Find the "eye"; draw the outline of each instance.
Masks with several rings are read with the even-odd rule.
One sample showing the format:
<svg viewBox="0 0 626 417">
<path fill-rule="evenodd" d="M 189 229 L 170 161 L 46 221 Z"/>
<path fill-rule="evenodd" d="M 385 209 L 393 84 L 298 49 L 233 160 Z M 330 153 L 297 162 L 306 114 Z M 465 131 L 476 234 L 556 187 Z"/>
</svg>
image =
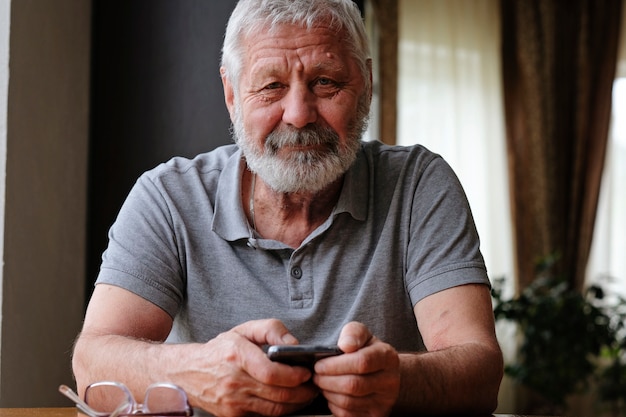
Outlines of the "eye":
<svg viewBox="0 0 626 417">
<path fill-rule="evenodd" d="M 273 81 L 263 85 L 257 92 L 257 97 L 262 100 L 266 102 L 273 102 L 279 99 L 284 95 L 285 89 L 285 85 L 278 81 Z"/>
<path fill-rule="evenodd" d="M 328 78 L 321 77 L 316 80 L 316 83 L 321 86 L 329 86 L 337 84 L 332 80 Z"/>
<path fill-rule="evenodd" d="M 268 84 L 263 88 L 266 90 L 272 90 L 277 89 L 282 87 L 282 85 L 278 82 L 273 82 Z"/>
<path fill-rule="evenodd" d="M 341 91 L 343 84 L 333 79 L 325 77 L 320 77 L 315 79 L 311 87 L 313 92 L 320 97 L 332 97 Z"/>
</svg>

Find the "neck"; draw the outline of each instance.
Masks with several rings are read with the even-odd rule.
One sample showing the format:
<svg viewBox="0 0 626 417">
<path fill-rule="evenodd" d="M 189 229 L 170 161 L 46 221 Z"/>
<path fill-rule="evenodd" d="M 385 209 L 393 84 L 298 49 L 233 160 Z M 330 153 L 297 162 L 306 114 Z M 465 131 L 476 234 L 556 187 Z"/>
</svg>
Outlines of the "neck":
<svg viewBox="0 0 626 417">
<path fill-rule="evenodd" d="M 297 248 L 307 236 L 328 218 L 339 197 L 343 182 L 343 177 L 337 180 L 318 192 L 314 193 L 305 192 L 291 193 L 280 193 L 273 190 L 259 177 L 246 170 L 244 174 L 242 192 L 242 198 L 248 209 L 248 220 L 260 235 L 268 239 L 278 240 L 292 247 Z"/>
</svg>

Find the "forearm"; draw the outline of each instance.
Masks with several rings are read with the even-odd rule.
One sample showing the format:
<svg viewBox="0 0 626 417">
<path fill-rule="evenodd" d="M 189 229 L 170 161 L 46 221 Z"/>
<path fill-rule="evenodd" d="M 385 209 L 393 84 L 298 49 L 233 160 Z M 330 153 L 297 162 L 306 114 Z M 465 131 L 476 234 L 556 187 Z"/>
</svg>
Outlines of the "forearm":
<svg viewBox="0 0 626 417">
<path fill-rule="evenodd" d="M 111 380 L 124 383 L 131 391 L 134 397 L 138 399 L 143 398 L 146 388 L 151 384 L 157 382 L 169 382 L 178 385 L 187 393 L 190 404 L 194 407 L 209 409 L 214 405 L 214 401 L 226 395 L 223 391 L 226 387 L 219 386 L 220 380 L 213 363 L 225 364 L 227 362 L 211 343 L 205 344 L 192 343 L 182 344 L 170 344 L 116 335 L 88 335 L 82 334 L 76 344 L 72 361 L 78 392 L 82 396 L 87 385 L 96 381 Z"/>
<path fill-rule="evenodd" d="M 183 363 L 194 350 L 190 345 L 178 345 L 142 340 L 116 335 L 92 335 L 82 334 L 77 341 L 72 360 L 72 364 L 78 390 L 81 395 L 88 384 L 103 380 L 113 380 L 121 382 L 128 386 L 137 398 L 142 398 L 144 389 L 152 382 L 167 381 L 181 384 L 170 371 L 184 367 Z"/>
<path fill-rule="evenodd" d="M 274 320 L 259 320 L 245 323 L 219 335 L 205 343 L 169 344 L 117 335 L 100 334 L 95 331 L 84 332 L 78 339 L 74 350 L 73 365 L 79 392 L 82 396 L 87 385 L 98 380 L 114 380 L 128 385 L 136 399 L 142 399 L 147 386 L 155 382 L 171 382 L 183 388 L 187 394 L 191 405 L 217 415 L 241 415 L 248 414 L 275 415 L 292 413 L 308 404 L 317 395 L 317 390 L 310 384 L 305 384 L 311 377 L 311 372 L 304 368 L 293 368 L 270 361 L 259 346 L 266 344 L 280 344 L 293 343 L 295 339 L 280 321 Z"/>
<path fill-rule="evenodd" d="M 464 414 L 489 414 L 496 408 L 499 387 L 503 372 L 502 355 L 499 347 L 472 343 L 436 351 L 416 354 L 401 354 L 401 392 L 394 411 L 399 414 L 419 414 L 436 415 L 460 413 Z"/>
</svg>

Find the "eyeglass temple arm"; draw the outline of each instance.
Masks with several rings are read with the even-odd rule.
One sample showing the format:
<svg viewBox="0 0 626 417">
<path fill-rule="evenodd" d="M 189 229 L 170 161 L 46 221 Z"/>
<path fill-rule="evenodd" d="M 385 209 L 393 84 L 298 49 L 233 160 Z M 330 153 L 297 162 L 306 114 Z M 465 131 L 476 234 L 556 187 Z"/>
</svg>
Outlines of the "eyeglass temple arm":
<svg viewBox="0 0 626 417">
<path fill-rule="evenodd" d="M 94 410 L 85 402 L 70 388 L 63 384 L 59 386 L 59 391 L 64 395 L 75 403 L 77 408 L 82 412 L 87 415 L 91 417 L 117 417 L 126 405 L 128 404 L 124 403 L 119 407 L 111 414 L 106 413 L 98 412 Z"/>
</svg>

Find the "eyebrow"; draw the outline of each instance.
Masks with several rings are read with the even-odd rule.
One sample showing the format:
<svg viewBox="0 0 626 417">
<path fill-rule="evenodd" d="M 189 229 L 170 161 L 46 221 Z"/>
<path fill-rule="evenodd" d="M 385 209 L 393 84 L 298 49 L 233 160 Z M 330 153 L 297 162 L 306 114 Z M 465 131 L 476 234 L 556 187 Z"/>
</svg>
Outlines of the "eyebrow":
<svg viewBox="0 0 626 417">
<path fill-rule="evenodd" d="M 254 85 L 255 84 L 259 83 L 268 78 L 279 78 L 283 77 L 286 72 L 283 65 L 272 64 L 270 65 L 263 65 L 259 66 L 253 65 L 250 70 L 251 70 L 251 74 L 250 79 Z"/>
<path fill-rule="evenodd" d="M 326 70 L 336 72 L 340 72 L 344 70 L 345 68 L 345 64 L 340 63 L 335 60 L 330 59 L 326 61 L 319 61 L 312 67 L 316 70 Z"/>
</svg>

